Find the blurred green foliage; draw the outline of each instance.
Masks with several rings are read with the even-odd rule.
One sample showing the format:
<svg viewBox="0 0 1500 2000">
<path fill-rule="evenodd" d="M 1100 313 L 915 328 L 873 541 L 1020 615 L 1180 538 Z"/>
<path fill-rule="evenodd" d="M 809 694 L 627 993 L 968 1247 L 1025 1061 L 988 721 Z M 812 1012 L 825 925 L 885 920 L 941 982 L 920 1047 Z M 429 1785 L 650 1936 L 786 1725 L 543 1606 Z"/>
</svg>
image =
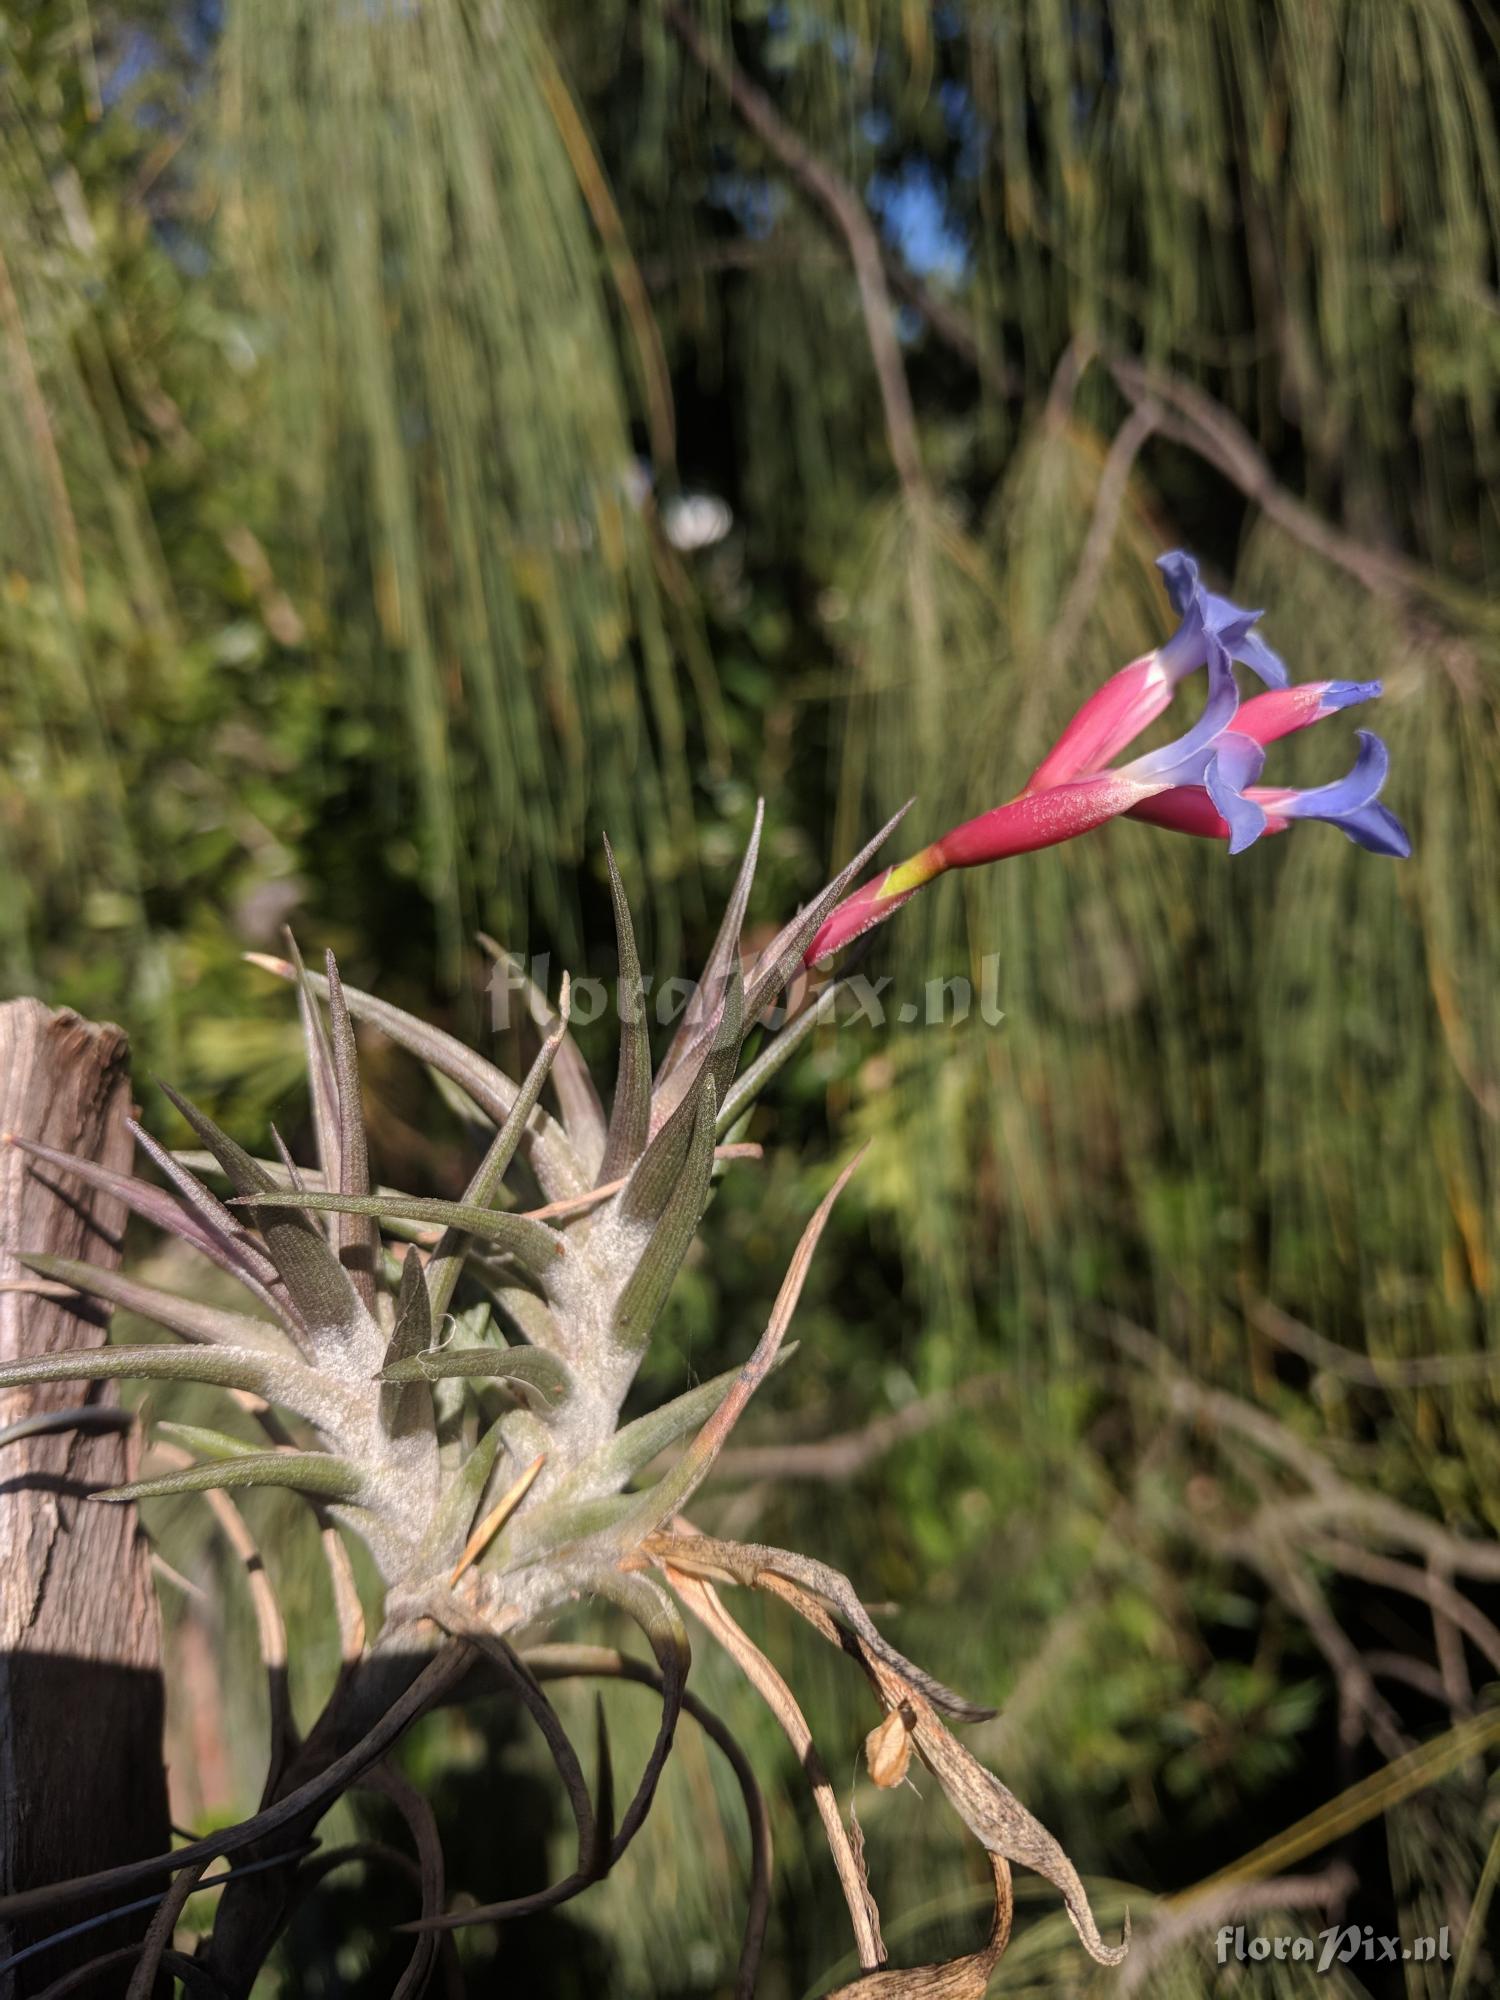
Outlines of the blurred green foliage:
<svg viewBox="0 0 1500 2000">
<path fill-rule="evenodd" d="M 1083 691 L 1168 628 L 1152 557 L 1184 541 L 1254 603 L 1297 677 L 1383 677 L 1394 803 L 1415 832 L 1410 864 L 1377 864 L 1315 826 L 1238 858 L 1137 825 L 943 886 L 877 943 L 890 1004 L 996 953 L 1003 1023 L 822 1033 L 756 1122 L 769 1158 L 728 1178 L 650 1366 L 658 1388 L 743 1354 L 832 1150 L 874 1142 L 821 1257 L 761 1441 L 835 1433 L 990 1376 L 997 1387 L 835 1487 L 754 1481 L 719 1502 L 726 1519 L 818 1551 L 902 1607 L 910 1650 L 1006 1706 L 993 1743 L 1003 1773 L 1090 1867 L 1150 1892 L 1184 1888 L 1330 1797 L 1388 1749 L 1339 1734 L 1341 1688 L 1302 1595 L 1208 1530 L 1226 1492 L 1250 1511 L 1267 1487 L 1207 1417 L 1175 1423 L 1108 1337 L 1110 1314 L 1154 1327 L 1196 1381 L 1249 1400 L 1359 1483 L 1475 1540 L 1500 1526 L 1494 1373 L 1500 1096 L 1500 623 L 1494 614 L 1500 57 L 1486 7 L 1454 0 L 1005 0 L 718 5 L 693 15 L 867 219 L 885 256 L 914 437 L 873 365 L 870 302 L 816 181 L 756 132 L 676 37 L 665 2 L 200 5 L 42 0 L 0 23 L 0 740 L 0 957 L 6 985 L 124 1021 L 140 1053 L 251 1140 L 303 1121 L 292 1013 L 237 957 L 292 922 L 358 982 L 480 1033 L 476 925 L 582 973 L 612 969 L 597 834 L 620 848 L 663 977 L 700 960 L 759 791 L 770 827 L 751 923 L 782 915 L 873 820 L 915 791 L 918 839 L 1011 793 Z M 724 1772 L 690 1745 L 658 1821 L 597 1903 L 558 1923 L 577 1993 L 727 1991 L 743 1849 Z M 1370 1921 L 1467 1905 L 1496 1817 L 1474 1762 L 1358 1839 Z M 796 1771 L 721 1661 L 696 1668 L 773 1783 L 781 1862 L 774 1994 L 801 1994 L 835 1966 L 840 1915 Z M 454 1880 L 485 1895 L 512 1878 L 471 1824 L 503 1782 L 508 1820 L 541 1811 L 533 1747 L 503 1719 L 432 1724 L 411 1753 L 453 1832 Z M 1447 1698 L 1388 1687 L 1408 1737 L 1429 1735 L 1496 1673 L 1416 1600 L 1299 1551 L 1341 1630 L 1448 1677 Z M 280 1992 L 388 1991 L 377 1886 L 348 1884 L 322 1930 L 292 1942 Z M 899 1885 L 886 1926 L 952 1888 L 952 1825 L 860 1785 L 874 1873 Z M 372 1124 L 386 1177 L 456 1190 L 459 1135 L 375 1049 Z M 840 1665 L 764 1611 L 844 1794 L 857 1734 Z M 288 1507 L 266 1505 L 309 1689 L 334 1660 Z M 228 1715 L 254 1713 L 237 1581 L 212 1637 Z M 734 525 L 713 548 L 674 547 L 671 507 L 701 489 L 724 498 Z M 1391 1372 L 1354 1379 L 1272 1338 L 1277 1313 Z M 650 1706 L 628 1687 L 605 1697 L 621 1764 L 644 1753 Z M 1013 1985 L 1081 1990 L 1041 1926 Z M 207 1577 L 203 1522 L 176 1502 L 166 1555 Z M 971 1936 L 984 1895 L 936 1907 L 923 1948 Z M 1440 1352 L 1481 1364 L 1448 1386 L 1402 1378 L 1401 1364 Z M 236 1724 L 222 1810 L 255 1786 L 254 1738 Z M 1164 1961 L 1159 1991 L 1201 1991 L 1202 1958 Z M 1275 752 L 1310 773 L 1326 743 Z"/>
</svg>

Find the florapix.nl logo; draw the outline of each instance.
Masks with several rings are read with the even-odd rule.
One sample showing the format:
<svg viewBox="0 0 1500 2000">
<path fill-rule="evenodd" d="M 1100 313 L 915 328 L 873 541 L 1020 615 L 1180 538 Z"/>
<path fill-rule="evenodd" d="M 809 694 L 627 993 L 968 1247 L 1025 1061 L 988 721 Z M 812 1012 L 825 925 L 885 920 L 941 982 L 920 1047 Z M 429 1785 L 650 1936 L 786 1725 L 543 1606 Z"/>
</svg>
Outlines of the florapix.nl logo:
<svg viewBox="0 0 1500 2000">
<path fill-rule="evenodd" d="M 1435 1936 L 1422 1936 L 1407 1940 L 1377 1931 L 1370 1925 L 1333 1925 L 1312 1936 L 1248 1934 L 1243 1927 L 1223 1925 L 1217 1933 L 1215 1947 L 1217 1964 L 1283 1961 L 1310 1963 L 1321 1973 L 1338 1966 L 1400 1962 L 1448 1962 L 1451 1958 L 1448 1927 L 1442 1927 Z"/>
<path fill-rule="evenodd" d="M 896 997 L 894 977 L 853 973 L 836 978 L 799 972 L 781 998 L 758 1017 L 761 1024 L 774 1032 L 811 1009 L 818 1009 L 820 1023 L 916 1026 L 955 1026 L 974 1015 L 987 1026 L 997 1026 L 1005 1017 L 999 1004 L 1000 954 L 986 954 L 980 961 L 978 982 L 962 975 L 927 979 L 918 997 Z M 491 1026 L 497 1033 L 535 1014 L 534 996 L 549 992 L 553 969 L 550 955 L 542 953 L 525 965 L 507 955 L 496 960 L 489 981 Z M 680 976 L 658 981 L 648 972 L 642 975 L 641 1006 L 657 1026 L 705 1026 L 725 996 L 722 982 L 700 983 Z M 570 978 L 570 1021 L 584 1028 L 605 1014 L 624 1020 L 627 1005 L 634 1005 L 618 982 L 585 976 Z"/>
</svg>

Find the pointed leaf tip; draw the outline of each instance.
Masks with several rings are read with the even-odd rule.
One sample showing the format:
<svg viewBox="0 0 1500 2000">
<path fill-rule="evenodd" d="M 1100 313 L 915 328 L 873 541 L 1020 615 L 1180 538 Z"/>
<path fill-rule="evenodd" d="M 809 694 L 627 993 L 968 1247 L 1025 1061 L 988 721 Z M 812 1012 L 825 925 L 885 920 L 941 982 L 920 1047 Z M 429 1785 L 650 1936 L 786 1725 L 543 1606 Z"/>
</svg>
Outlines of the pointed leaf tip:
<svg viewBox="0 0 1500 2000">
<path fill-rule="evenodd" d="M 97 1493 L 90 1497 L 113 1504 L 210 1490 L 258 1486 L 287 1488 L 338 1502 L 355 1502 L 363 1489 L 359 1468 L 350 1461 L 326 1454 L 275 1451 L 254 1453 L 189 1467 L 157 1478 L 141 1480 Z"/>
</svg>

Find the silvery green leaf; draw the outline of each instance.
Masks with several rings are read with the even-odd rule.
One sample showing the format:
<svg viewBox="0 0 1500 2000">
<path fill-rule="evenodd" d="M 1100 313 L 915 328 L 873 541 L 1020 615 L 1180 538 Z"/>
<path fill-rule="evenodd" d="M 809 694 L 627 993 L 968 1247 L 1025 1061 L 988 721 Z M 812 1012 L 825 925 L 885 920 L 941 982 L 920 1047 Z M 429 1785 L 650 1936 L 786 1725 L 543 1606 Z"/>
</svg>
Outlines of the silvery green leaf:
<svg viewBox="0 0 1500 2000">
<path fill-rule="evenodd" d="M 616 1529 L 638 1504 L 638 1495 L 611 1495 L 583 1501 L 561 1502 L 553 1500 L 531 1507 L 501 1533 L 483 1566 L 509 1572 L 526 1567 L 573 1545 L 582 1544 Z"/>
<path fill-rule="evenodd" d="M 329 1192 L 329 1186 L 321 1171 L 302 1167 L 290 1173 L 281 1160 L 252 1156 L 254 1165 L 267 1177 L 271 1186 L 282 1192 Z M 385 1218 L 384 1231 L 400 1240 L 431 1246 L 438 1232 L 430 1226 L 404 1223 L 395 1218 Z M 222 1173 L 222 1169 L 213 1155 L 207 1152 L 185 1149 L 172 1152 L 170 1158 L 181 1167 L 197 1173 Z M 394 1197 L 400 1191 L 383 1184 L 377 1184 L 374 1193 Z M 489 1136 L 491 1128 L 485 1126 L 485 1138 Z"/>
<path fill-rule="evenodd" d="M 556 1490 L 553 1498 L 583 1500 L 617 1492 L 657 1457 L 701 1426 L 715 1412 L 741 1376 L 737 1367 L 705 1381 L 621 1428 Z M 772 1365 L 773 1372 L 792 1358 L 798 1343 L 788 1342 L 777 1352 Z"/>
<path fill-rule="evenodd" d="M 564 1128 L 589 1178 L 597 1178 L 607 1138 L 607 1121 L 591 1075 L 572 1037 L 566 1034 L 560 1039 L 551 1076 Z M 555 1016 L 546 996 L 525 971 L 521 962 L 485 933 L 480 933 L 478 942 L 495 963 L 503 963 L 525 995 L 533 1021 L 547 1036 L 552 1030 Z"/>
<path fill-rule="evenodd" d="M 712 1083 L 716 1101 L 729 1089 L 743 1032 L 743 983 L 739 963 L 735 960 L 713 1032 L 694 1076 L 672 1081 L 665 1095 L 680 1091 L 679 1100 L 654 1135 L 620 1198 L 621 1212 L 633 1221 L 654 1221 L 661 1214 L 684 1169 L 697 1125 L 699 1104 L 705 1087 Z M 660 1111 L 660 1100 L 653 1107 L 653 1118 Z"/>
<path fill-rule="evenodd" d="M 564 1239 L 544 1224 L 516 1214 L 485 1209 L 466 1204 L 395 1193 L 362 1197 L 329 1192 L 275 1193 L 239 1198 L 254 1201 L 257 1210 L 287 1207 L 313 1211 L 343 1210 L 384 1219 L 389 1217 L 453 1227 L 496 1244 L 537 1277 L 548 1275 L 565 1250 Z"/>
<path fill-rule="evenodd" d="M 326 981 L 330 1014 L 332 1054 L 337 1094 L 338 1135 L 337 1186 L 342 1193 L 363 1196 L 370 1192 L 368 1152 L 354 1032 L 333 952 L 326 954 Z M 333 1247 L 367 1313 L 374 1314 L 378 1232 L 372 1220 L 344 1212 L 333 1229 Z"/>
<path fill-rule="evenodd" d="M 413 1354 L 384 1368 L 378 1380 L 385 1384 L 407 1384 L 456 1379 L 490 1379 L 516 1383 L 537 1394 L 548 1408 L 558 1406 L 572 1391 L 572 1377 L 563 1363 L 556 1357 L 533 1348 L 470 1348 Z"/>
<path fill-rule="evenodd" d="M 517 1087 L 505 1073 L 447 1033 L 357 988 L 345 986 L 344 996 L 351 1015 L 377 1028 L 391 1040 L 459 1084 L 496 1126 L 502 1125 L 515 1099 Z M 529 1158 L 549 1199 L 564 1199 L 587 1192 L 588 1182 L 562 1128 L 547 1113 L 537 1110 L 529 1123 L 526 1144 Z M 257 953 L 249 953 L 246 960 L 284 979 L 295 979 L 295 969 L 288 961 Z M 314 991 L 326 996 L 327 981 L 310 972 L 307 978 Z"/>
<path fill-rule="evenodd" d="M 498 1194 L 566 1032 L 569 1006 L 569 982 L 564 974 L 560 1012 L 524 1080 L 508 1117 L 490 1144 L 462 1199 L 465 1206 L 489 1210 Z M 439 1321 L 447 1308 L 464 1263 L 468 1240 L 466 1231 L 449 1225 L 435 1249 L 426 1272 L 432 1320 Z"/>
<path fill-rule="evenodd" d="M 181 1380 L 250 1391 L 269 1402 L 281 1403 L 316 1422 L 323 1422 L 328 1402 L 316 1393 L 323 1387 L 318 1377 L 300 1363 L 281 1362 L 259 1351 L 156 1343 L 71 1350 L 0 1363 L 0 1389 L 51 1381 L 145 1379 Z"/>
<path fill-rule="evenodd" d="M 633 1511 L 625 1517 L 620 1530 L 620 1547 L 632 1546 L 680 1511 L 705 1479 L 738 1418 L 773 1365 L 800 1296 L 816 1248 L 836 1202 L 860 1160 L 861 1153 L 844 1168 L 806 1226 L 786 1272 L 762 1338 L 720 1402 L 675 1465 L 652 1489 L 633 1497 Z"/>
<path fill-rule="evenodd" d="M 294 1352 L 284 1331 L 271 1323 L 190 1300 L 138 1282 L 117 1271 L 66 1258 L 44 1255 L 27 1255 L 20 1260 L 38 1275 L 99 1297 L 150 1320 L 191 1341 L 211 1345 L 253 1349 L 281 1358 L 289 1358 Z"/>
<path fill-rule="evenodd" d="M 258 1487 L 287 1488 L 343 1503 L 357 1502 L 364 1488 L 359 1468 L 348 1460 L 321 1453 L 261 1452 L 185 1469 L 156 1478 L 138 1481 L 95 1494 L 96 1500 L 123 1502 L 218 1489 Z"/>
<path fill-rule="evenodd" d="M 382 1372 L 391 1368 L 426 1352 L 432 1344 L 432 1320 L 428 1301 L 427 1280 L 419 1258 L 410 1252 L 403 1263 L 393 1331 L 384 1356 Z M 420 1428 L 435 1436 L 436 1417 L 431 1398 L 399 1387 L 380 1396 L 380 1419 L 387 1436 L 406 1436 Z"/>
<path fill-rule="evenodd" d="M 734 1082 L 723 1103 L 718 1117 L 718 1129 L 721 1136 L 727 1133 L 751 1107 L 769 1082 L 818 1026 L 834 1018 L 839 996 L 847 990 L 849 981 L 839 981 L 828 986 L 813 1006 L 808 1006 L 771 1039 L 756 1058 Z"/>
<path fill-rule="evenodd" d="M 318 1345 L 334 1342 L 367 1352 L 379 1333 L 329 1245 L 302 1207 L 303 1194 L 284 1196 L 273 1190 L 271 1179 L 235 1141 L 170 1086 L 163 1085 L 166 1094 L 216 1158 L 241 1199 L 266 1194 L 272 1197 L 263 1208 L 258 1202 L 254 1212 L 269 1253 L 307 1329 Z"/>
<path fill-rule="evenodd" d="M 718 932 L 700 978 L 698 990 L 682 1018 L 657 1075 L 658 1088 L 687 1055 L 698 1035 L 707 1027 L 710 1012 L 727 981 L 732 966 L 739 960 L 744 918 L 754 878 L 764 818 L 764 800 L 758 798 L 753 826 L 742 862 Z"/>
<path fill-rule="evenodd" d="M 489 1426 L 449 1480 L 419 1553 L 418 1565 L 434 1567 L 454 1562 L 462 1551 L 474 1522 L 474 1517 L 492 1471 L 501 1440 L 501 1418 Z"/>
<path fill-rule="evenodd" d="M 339 1126 L 338 1083 L 326 1025 L 295 939 L 289 928 L 284 934 L 296 979 L 299 1017 L 301 1022 L 317 1152 L 324 1186 L 337 1184 L 339 1156 Z"/>
<path fill-rule="evenodd" d="M 382 1372 L 390 1366 L 427 1350 L 432 1344 L 432 1323 L 424 1274 L 420 1259 L 409 1253 L 403 1262 L 394 1329 L 384 1357 Z"/>
<path fill-rule="evenodd" d="M 264 1445 L 215 1429 L 188 1423 L 159 1420 L 152 1426 L 153 1434 L 179 1444 L 203 1458 L 218 1461 L 264 1455 Z"/>
<path fill-rule="evenodd" d="M 531 1411 L 518 1406 L 505 1412 L 500 1419 L 501 1441 L 505 1452 L 520 1469 L 529 1466 L 538 1456 L 547 1454 L 554 1442 L 545 1422 Z"/>
<path fill-rule="evenodd" d="M 617 1080 L 606 1144 L 598 1175 L 599 1185 L 619 1178 L 633 1169 L 648 1140 L 651 1104 L 651 1077 L 649 1036 L 642 978 L 629 904 L 608 838 L 604 839 L 617 937 L 620 1038 Z"/>
<path fill-rule="evenodd" d="M 621 1291 L 613 1315 L 612 1332 L 621 1345 L 638 1350 L 646 1345 L 681 1265 L 695 1237 L 708 1194 L 713 1167 L 717 1097 L 712 1075 L 706 1077 L 697 1095 L 696 1119 L 684 1165 L 635 1267 Z"/>
</svg>

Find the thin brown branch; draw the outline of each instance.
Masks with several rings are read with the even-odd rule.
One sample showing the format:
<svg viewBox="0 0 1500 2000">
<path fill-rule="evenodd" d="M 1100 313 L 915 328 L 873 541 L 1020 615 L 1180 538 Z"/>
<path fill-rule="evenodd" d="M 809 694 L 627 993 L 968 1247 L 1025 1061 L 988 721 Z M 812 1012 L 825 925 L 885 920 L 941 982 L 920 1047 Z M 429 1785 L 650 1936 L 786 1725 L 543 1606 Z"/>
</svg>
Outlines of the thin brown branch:
<svg viewBox="0 0 1500 2000">
<path fill-rule="evenodd" d="M 1011 1385 L 1008 1377 L 997 1373 L 975 1378 L 951 1390 L 940 1391 L 872 1421 L 859 1429 L 797 1444 L 727 1447 L 716 1461 L 716 1478 L 731 1477 L 747 1480 L 803 1480 L 835 1483 L 852 1479 L 889 1451 L 942 1423 L 955 1414 L 1004 1395 Z"/>
<path fill-rule="evenodd" d="M 1320 1527 L 1343 1527 L 1417 1553 L 1439 1570 L 1493 1582 L 1500 1577 L 1500 1544 L 1456 1535 L 1417 1511 L 1377 1493 L 1341 1481 L 1331 1488 L 1264 1509 L 1263 1521 L 1278 1532 L 1300 1535 Z"/>
<path fill-rule="evenodd" d="M 1473 1712 L 1471 1703 L 1462 1708 L 1453 1707 L 1443 1677 L 1438 1670 L 1425 1662 L 1404 1654 L 1387 1650 L 1375 1650 L 1364 1652 L 1365 1665 L 1374 1677 L 1398 1681 L 1439 1705 L 1448 1704 L 1452 1710 L 1455 1721 Z"/>
<path fill-rule="evenodd" d="M 922 499 L 926 493 L 915 415 L 896 329 L 896 319 L 878 232 L 857 192 L 804 142 L 782 117 L 769 97 L 740 70 L 728 49 L 710 40 L 684 5 L 669 0 L 663 9 L 666 21 L 693 62 L 722 88 L 739 116 L 811 200 L 824 211 L 845 240 L 856 281 L 883 406 L 888 444 L 901 486 L 909 499 Z"/>
<path fill-rule="evenodd" d="M 1049 637 L 1049 650 L 1064 660 L 1073 653 L 1093 610 L 1115 538 L 1132 471 L 1141 450 L 1158 429 L 1161 409 L 1148 397 L 1134 407 L 1112 441 L 1100 473 L 1092 516 L 1076 570 Z"/>
<path fill-rule="evenodd" d="M 1281 1599 L 1306 1628 L 1334 1677 L 1340 1705 L 1340 1738 L 1345 1747 L 1352 1749 L 1365 1729 L 1387 1758 L 1395 1760 L 1411 1750 L 1396 1714 L 1379 1691 L 1367 1663 L 1334 1617 L 1320 1588 L 1301 1566 L 1295 1552 L 1270 1535 L 1248 1535 L 1218 1543 L 1219 1554 L 1237 1556 L 1255 1570 L 1273 1593 Z"/>
<path fill-rule="evenodd" d="M 1404 556 L 1372 546 L 1327 522 L 1279 483 L 1258 444 L 1235 416 L 1205 391 L 1166 370 L 1117 354 L 1104 357 L 1118 387 L 1134 405 L 1157 401 L 1170 412 L 1159 419 L 1158 428 L 1211 464 L 1286 534 L 1324 560 L 1347 573 L 1373 594 L 1385 597 L 1430 597 L 1441 588 L 1440 580 Z"/>
<path fill-rule="evenodd" d="M 1129 2000 L 1176 1946 L 1207 1931 L 1254 1916 L 1285 1911 L 1333 1910 L 1343 1903 L 1358 1884 L 1352 1867 L 1340 1860 L 1318 1875 L 1273 1877 L 1264 1881 L 1231 1882 L 1201 1895 L 1192 1893 L 1163 1911 L 1136 1935 L 1131 1955 L 1112 1990 L 1119 2000 Z"/>
<path fill-rule="evenodd" d="M 1299 1476 L 1310 1487 L 1326 1493 L 1341 1484 L 1332 1466 L 1313 1448 L 1268 1413 L 1224 1391 L 1205 1388 L 1186 1371 L 1157 1337 L 1113 1312 L 1100 1315 L 1100 1324 L 1110 1339 L 1141 1366 L 1174 1412 L 1214 1430 L 1229 1430 L 1247 1439 Z"/>
<path fill-rule="evenodd" d="M 1112 1313 L 1100 1322 L 1120 1347 L 1141 1363 L 1172 1410 L 1213 1430 L 1243 1437 L 1295 1473 L 1313 1490 L 1309 1495 L 1262 1510 L 1259 1525 L 1282 1534 L 1337 1522 L 1415 1551 L 1439 1568 L 1492 1581 L 1500 1580 L 1500 1543 L 1456 1535 L 1413 1507 L 1345 1480 L 1323 1454 L 1267 1412 L 1227 1392 L 1205 1388 L 1184 1371 L 1158 1339 Z"/>
<path fill-rule="evenodd" d="M 1473 1711 L 1473 1688 L 1459 1628 L 1446 1612 L 1434 1604 L 1432 1611 L 1434 1642 L 1444 1694 L 1455 1718 Z M 1435 1580 L 1451 1586 L 1451 1576 L 1441 1565 L 1429 1562 L 1429 1570 Z"/>
<path fill-rule="evenodd" d="M 724 86 L 741 117 L 839 229 L 850 249 L 885 407 L 887 434 L 904 490 L 915 492 L 922 484 L 915 420 L 891 311 L 891 291 L 897 292 L 924 317 L 937 338 L 999 395 L 1010 401 L 1024 393 L 1024 381 L 985 349 L 964 309 L 937 296 L 884 248 L 857 193 L 786 126 L 770 100 L 743 76 L 727 55 L 711 45 L 682 6 L 667 7 L 668 22 L 695 62 Z M 1102 357 L 1123 394 L 1141 416 L 1157 405 L 1150 426 L 1209 463 L 1288 536 L 1378 596 L 1428 599 L 1453 595 L 1442 579 L 1397 552 L 1379 548 L 1328 522 L 1279 482 L 1255 439 L 1229 410 L 1205 390 L 1167 370 L 1118 353 Z"/>
<path fill-rule="evenodd" d="M 1394 1590 L 1424 1602 L 1470 1640 L 1500 1675 L 1500 1630 L 1444 1578 L 1434 1572 L 1375 1553 L 1336 1536 L 1309 1534 L 1304 1545 L 1309 1554 L 1339 1571 L 1381 1588 Z"/>
<path fill-rule="evenodd" d="M 1309 1328 L 1267 1300 L 1252 1302 L 1246 1315 L 1257 1332 L 1316 1366 L 1345 1380 L 1380 1389 L 1408 1388 L 1462 1384 L 1500 1376 L 1500 1352 L 1406 1357 L 1377 1357 L 1363 1354 L 1335 1342 Z"/>
</svg>

